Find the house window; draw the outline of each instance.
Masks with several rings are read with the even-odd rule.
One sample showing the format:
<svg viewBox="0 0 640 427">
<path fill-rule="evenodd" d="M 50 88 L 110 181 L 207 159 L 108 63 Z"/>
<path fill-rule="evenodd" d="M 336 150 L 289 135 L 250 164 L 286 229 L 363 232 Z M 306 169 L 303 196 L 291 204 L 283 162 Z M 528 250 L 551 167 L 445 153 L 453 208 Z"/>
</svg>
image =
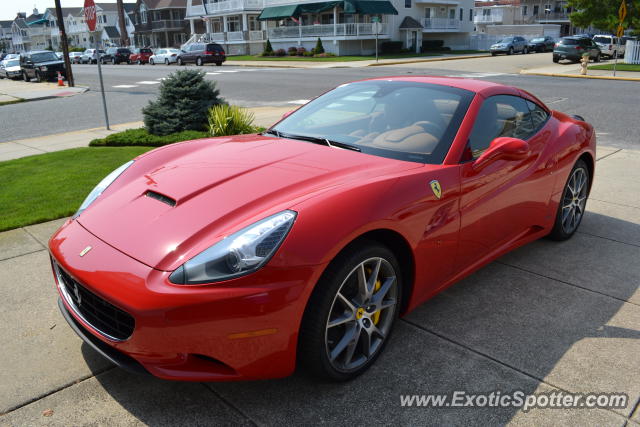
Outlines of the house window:
<svg viewBox="0 0 640 427">
<path fill-rule="evenodd" d="M 522 6 L 522 14 L 523 16 L 527 16 L 527 7 L 528 9 L 527 5 L 523 5 L 525 6 Z"/>
<path fill-rule="evenodd" d="M 228 16 L 227 19 L 227 32 L 234 32 L 241 31 L 239 16 L 235 15 L 233 16 Z"/>
<path fill-rule="evenodd" d="M 449 18 L 450 20 L 454 20 L 455 18 L 455 9 L 453 8 L 452 7 L 449 11 Z"/>
<path fill-rule="evenodd" d="M 410 8 L 412 7 L 411 0 L 405 0 L 405 2 L 404 7 L 406 8 Z"/>
<path fill-rule="evenodd" d="M 469 21 L 473 21 L 473 9 L 469 9 Z"/>
<path fill-rule="evenodd" d="M 146 24 L 147 22 L 147 13 L 146 6 L 145 8 L 143 4 L 140 8 L 141 23 Z"/>
<path fill-rule="evenodd" d="M 460 8 L 459 11 L 459 20 L 462 21 L 463 21 L 463 12 L 464 14 L 463 8 Z"/>
<path fill-rule="evenodd" d="M 249 15 L 248 18 L 248 22 L 249 30 L 252 31 L 256 31 L 260 30 L 260 23 L 257 19 L 258 15 Z"/>
<path fill-rule="evenodd" d="M 538 15 L 539 13 L 539 7 L 538 5 L 534 5 L 533 8 L 533 15 Z"/>
</svg>

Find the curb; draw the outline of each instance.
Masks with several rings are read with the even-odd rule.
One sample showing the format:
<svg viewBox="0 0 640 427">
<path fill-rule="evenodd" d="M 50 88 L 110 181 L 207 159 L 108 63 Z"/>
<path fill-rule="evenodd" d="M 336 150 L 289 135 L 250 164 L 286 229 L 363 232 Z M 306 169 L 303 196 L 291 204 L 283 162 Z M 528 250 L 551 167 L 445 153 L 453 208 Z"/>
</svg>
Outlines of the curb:
<svg viewBox="0 0 640 427">
<path fill-rule="evenodd" d="M 369 64 L 366 66 L 373 66 L 396 65 L 427 62 L 435 62 L 455 60 L 462 59 L 474 59 L 478 58 L 491 57 L 491 54 L 479 54 L 477 55 L 454 56 L 444 57 L 437 57 L 421 59 L 404 61 L 387 62 L 383 63 L 377 63 Z"/>
<path fill-rule="evenodd" d="M 520 74 L 525 75 L 532 75 L 552 77 L 580 78 L 587 79 L 615 80 L 628 81 L 640 81 L 640 78 L 632 77 L 624 77 L 602 76 L 589 75 L 569 74 L 552 73 L 532 72 L 527 72 L 521 71 Z"/>
<path fill-rule="evenodd" d="M 81 94 L 85 93 L 89 91 L 89 87 L 80 86 L 76 86 L 73 88 L 83 89 L 81 90 L 69 95 L 60 96 L 58 95 L 49 95 L 37 97 L 27 98 L 21 98 L 10 95 L 4 94 L 4 95 L 18 99 L 19 101 L 8 103 L 3 105 L 9 105 L 15 103 L 20 103 L 27 102 L 44 100 L 58 98 L 63 98 L 70 97 Z M 0 103 L 0 106 L 4 104 Z"/>
</svg>

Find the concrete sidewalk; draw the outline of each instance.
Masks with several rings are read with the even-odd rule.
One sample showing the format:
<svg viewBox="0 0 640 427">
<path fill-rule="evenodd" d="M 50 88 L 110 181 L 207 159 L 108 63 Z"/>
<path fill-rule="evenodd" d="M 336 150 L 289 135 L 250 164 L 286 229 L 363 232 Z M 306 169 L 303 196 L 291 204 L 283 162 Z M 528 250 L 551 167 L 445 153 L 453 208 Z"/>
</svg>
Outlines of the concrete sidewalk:
<svg viewBox="0 0 640 427">
<path fill-rule="evenodd" d="M 59 314 L 46 245 L 48 238 L 64 220 L 59 220 L 0 233 L 0 359 L 0 425 L 14 426 L 125 425 L 329 425 L 374 424 L 415 425 L 521 425 L 640 426 L 640 293 L 640 151 L 599 147 L 595 181 L 581 228 L 573 238 L 565 242 L 537 241 L 499 259 L 425 304 L 400 321 L 386 351 L 371 370 L 352 382 L 335 384 L 318 381 L 300 373 L 282 380 L 235 383 L 179 383 L 134 376 L 115 368 L 81 342 Z M 400 394 L 451 393 L 462 390 L 472 394 L 492 391 L 533 393 L 550 392 L 623 392 L 630 397 L 625 409 L 533 409 L 526 413 L 512 407 L 401 407 Z"/>
<path fill-rule="evenodd" d="M 270 61 L 266 60 L 246 61 L 234 61 L 232 56 L 228 58 L 224 65 L 256 67 L 291 68 L 356 68 L 372 66 L 407 64 L 423 62 L 434 62 L 452 60 L 477 58 L 491 56 L 487 53 L 479 53 L 477 54 L 444 54 L 436 56 L 412 57 L 404 58 L 381 59 L 378 61 L 373 60 L 351 61 L 332 61 L 276 60 Z"/>
<path fill-rule="evenodd" d="M 561 63 L 559 64 L 553 64 L 548 66 L 522 70 L 520 74 L 560 77 L 591 78 L 617 80 L 640 81 L 640 72 L 622 71 L 617 70 L 614 78 L 612 70 L 598 70 L 588 69 L 586 77 L 580 74 L 581 68 L 579 63 Z M 593 66 L 597 64 L 589 64 Z M 608 63 L 612 63 L 610 60 Z"/>
<path fill-rule="evenodd" d="M 112 125 L 110 131 L 102 127 L 45 136 L 5 142 L 0 142 L 0 161 L 4 161 L 28 156 L 67 149 L 87 146 L 91 140 L 98 138 L 103 138 L 112 133 L 119 132 L 127 129 L 138 128 L 144 126 L 143 122 L 139 121 Z M 254 123 L 259 126 L 268 127 L 280 120 L 283 114 L 296 108 L 295 106 L 288 106 L 284 107 L 259 107 L 247 108 L 256 115 Z"/>
<path fill-rule="evenodd" d="M 57 83 L 43 82 L 39 83 L 25 82 L 21 80 L 0 79 L 0 103 L 8 101 L 14 101 L 19 100 L 30 101 L 53 98 L 74 96 L 86 92 L 89 88 L 80 86 L 72 87 L 65 86 L 63 87 L 57 86 Z"/>
</svg>

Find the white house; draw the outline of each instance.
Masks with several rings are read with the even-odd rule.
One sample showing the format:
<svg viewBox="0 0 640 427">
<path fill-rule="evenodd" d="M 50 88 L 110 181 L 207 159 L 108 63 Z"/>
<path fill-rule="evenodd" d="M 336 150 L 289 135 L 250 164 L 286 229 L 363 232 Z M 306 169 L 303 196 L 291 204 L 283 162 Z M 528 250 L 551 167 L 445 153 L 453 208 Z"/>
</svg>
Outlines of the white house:
<svg viewBox="0 0 640 427">
<path fill-rule="evenodd" d="M 308 50 L 314 47 L 318 37 L 322 39 L 325 50 L 339 55 L 360 54 L 369 54 L 374 51 L 376 38 L 380 41 L 401 41 L 404 47 L 419 51 L 423 40 L 443 40 L 446 47 L 467 49 L 469 34 L 473 29 L 473 0 L 351 0 L 329 1 L 261 0 L 188 0 L 186 18 L 190 21 L 191 41 L 201 40 L 218 42 L 225 45 L 228 54 L 256 54 L 262 51 L 267 37 L 275 49 L 302 46 Z"/>
</svg>

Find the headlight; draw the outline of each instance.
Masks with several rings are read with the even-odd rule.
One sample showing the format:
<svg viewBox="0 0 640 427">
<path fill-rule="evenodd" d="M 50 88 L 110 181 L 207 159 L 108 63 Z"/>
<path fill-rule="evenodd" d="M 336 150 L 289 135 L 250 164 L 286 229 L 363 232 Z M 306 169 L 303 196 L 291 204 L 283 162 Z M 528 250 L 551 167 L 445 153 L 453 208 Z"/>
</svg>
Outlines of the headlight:
<svg viewBox="0 0 640 427">
<path fill-rule="evenodd" d="M 74 218 L 78 217 L 83 211 L 101 195 L 103 191 L 121 175 L 121 174 L 135 161 L 131 160 L 118 168 L 112 172 L 103 179 L 98 184 L 90 193 L 85 199 L 76 213 L 73 217 Z"/>
<path fill-rule="evenodd" d="M 290 210 L 285 210 L 255 223 L 225 238 L 188 261 L 171 274 L 170 281 L 175 284 L 196 284 L 209 283 L 238 277 L 255 271 L 262 267 L 273 255 L 284 240 L 295 220 L 297 213 Z"/>
<path fill-rule="evenodd" d="M 47 67 L 45 66 L 41 66 L 40 69 L 42 71 L 47 71 Z"/>
</svg>

